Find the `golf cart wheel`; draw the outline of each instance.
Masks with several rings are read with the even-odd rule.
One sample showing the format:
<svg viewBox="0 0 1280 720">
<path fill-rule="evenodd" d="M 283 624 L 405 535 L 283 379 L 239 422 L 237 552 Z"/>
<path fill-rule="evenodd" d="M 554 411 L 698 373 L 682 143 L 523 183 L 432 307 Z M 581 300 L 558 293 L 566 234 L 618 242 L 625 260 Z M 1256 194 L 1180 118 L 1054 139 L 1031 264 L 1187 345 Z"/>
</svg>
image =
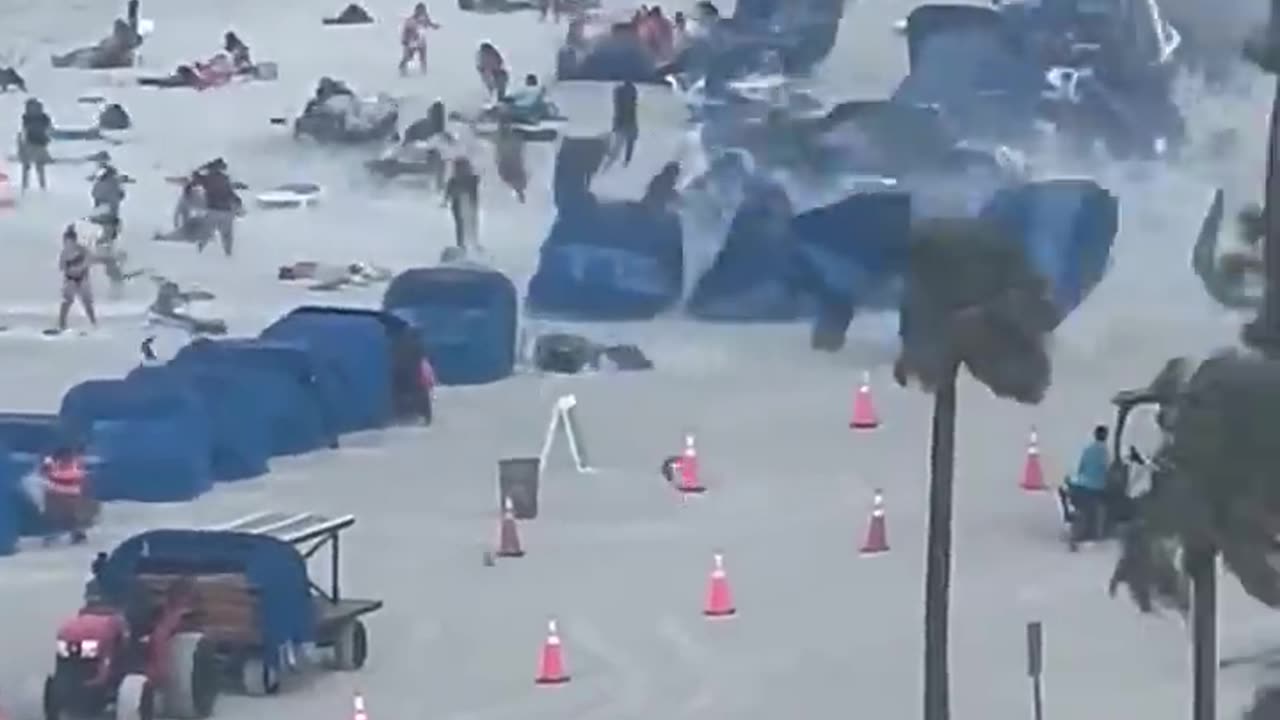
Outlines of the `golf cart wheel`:
<svg viewBox="0 0 1280 720">
<path fill-rule="evenodd" d="M 241 687 L 246 694 L 252 696 L 260 696 L 273 695 L 279 692 L 280 686 L 279 669 L 268 666 L 259 656 L 245 659 L 241 666 L 240 679 Z"/>
<path fill-rule="evenodd" d="M 213 645 L 201 632 L 184 632 L 174 636 L 170 642 L 168 658 L 168 676 L 163 691 L 164 716 L 191 720 L 198 720 L 212 716 L 218 693 L 218 667 Z"/>
<path fill-rule="evenodd" d="M 59 684 L 54 676 L 50 675 L 45 678 L 42 695 L 42 707 L 44 720 L 62 720 L 67 715 L 64 711 L 64 702 L 60 694 Z"/>
<path fill-rule="evenodd" d="M 156 701 L 154 688 L 144 675 L 136 674 L 129 674 L 122 680 L 117 694 L 114 720 L 155 720 Z"/>
<path fill-rule="evenodd" d="M 368 653 L 368 635 L 366 626 L 358 618 L 343 624 L 338 628 L 335 636 L 333 648 L 335 669 L 345 671 L 357 670 L 363 667 L 367 659 Z"/>
</svg>

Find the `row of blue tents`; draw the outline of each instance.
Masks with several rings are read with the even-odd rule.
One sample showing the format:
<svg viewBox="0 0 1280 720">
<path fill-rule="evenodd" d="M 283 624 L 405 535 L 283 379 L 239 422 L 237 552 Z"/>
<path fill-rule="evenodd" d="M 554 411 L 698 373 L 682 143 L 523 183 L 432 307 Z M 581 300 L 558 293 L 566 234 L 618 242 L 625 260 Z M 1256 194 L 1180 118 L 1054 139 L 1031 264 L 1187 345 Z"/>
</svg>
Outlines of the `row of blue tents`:
<svg viewBox="0 0 1280 720">
<path fill-rule="evenodd" d="M 195 339 L 162 364 L 144 363 L 121 378 L 86 380 L 67 389 L 56 414 L 0 413 L 0 555 L 14 552 L 19 535 L 41 533 L 43 524 L 21 482 L 47 454 L 61 447 L 81 448 L 90 459 L 92 493 L 101 501 L 179 502 L 194 499 L 220 482 L 236 481 L 265 474 L 272 458 L 338 447 L 343 435 L 407 421 L 430 422 L 430 396 L 423 379 L 424 360 L 428 361 L 438 385 L 480 384 L 499 380 L 513 373 L 516 353 L 517 300 L 513 284 L 500 272 L 476 267 L 443 266 L 408 270 L 390 282 L 380 309 L 305 306 L 289 311 L 254 338 Z"/>
<path fill-rule="evenodd" d="M 589 183 L 602 153 L 599 139 L 566 139 L 560 147 L 555 170 L 556 219 L 541 247 L 539 262 L 523 300 L 526 313 L 569 320 L 645 320 L 678 308 L 697 320 L 724 322 L 783 322 L 813 318 L 834 305 L 860 310 L 891 309 L 898 305 L 913 223 L 929 214 L 928 206 L 917 207 L 915 188 L 870 190 L 851 194 L 837 202 L 796 213 L 783 186 L 759 175 L 746 178 L 743 196 L 713 263 L 697 279 L 686 297 L 685 241 L 680 220 L 673 209 L 646 201 L 603 199 L 590 192 Z M 1014 182 L 994 189 L 966 212 L 987 220 L 1025 248 L 1029 261 L 1048 283 L 1062 318 L 1075 309 L 1103 277 L 1119 225 L 1119 201 L 1110 191 L 1088 178 L 1056 178 L 1029 182 Z"/>
</svg>

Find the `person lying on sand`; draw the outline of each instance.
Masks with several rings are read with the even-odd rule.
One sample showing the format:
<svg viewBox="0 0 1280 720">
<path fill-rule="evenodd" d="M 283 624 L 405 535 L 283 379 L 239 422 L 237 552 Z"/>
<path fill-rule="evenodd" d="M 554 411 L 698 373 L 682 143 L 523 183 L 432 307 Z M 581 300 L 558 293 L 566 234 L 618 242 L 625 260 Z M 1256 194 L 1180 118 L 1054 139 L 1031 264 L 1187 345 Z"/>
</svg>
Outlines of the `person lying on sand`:
<svg viewBox="0 0 1280 720">
<path fill-rule="evenodd" d="M 300 261 L 278 268 L 278 280 L 285 281 L 314 280 L 312 284 L 308 286 L 309 290 L 322 291 L 335 290 L 350 286 L 361 287 L 376 283 L 389 282 L 394 275 L 391 270 L 362 262 L 356 262 L 345 265 L 330 264 L 312 261 Z"/>
</svg>

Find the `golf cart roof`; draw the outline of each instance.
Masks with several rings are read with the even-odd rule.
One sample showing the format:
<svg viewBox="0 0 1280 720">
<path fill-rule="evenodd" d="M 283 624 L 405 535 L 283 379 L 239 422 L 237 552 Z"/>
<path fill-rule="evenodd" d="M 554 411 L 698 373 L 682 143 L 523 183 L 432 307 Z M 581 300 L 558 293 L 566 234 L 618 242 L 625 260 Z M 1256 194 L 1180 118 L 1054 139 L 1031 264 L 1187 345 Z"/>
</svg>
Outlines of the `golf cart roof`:
<svg viewBox="0 0 1280 720">
<path fill-rule="evenodd" d="M 1112 399 L 1112 403 L 1119 408 L 1131 408 L 1135 406 L 1149 404 L 1157 404 L 1161 401 L 1162 396 L 1149 388 L 1140 388 L 1121 391 L 1115 394 Z"/>
</svg>

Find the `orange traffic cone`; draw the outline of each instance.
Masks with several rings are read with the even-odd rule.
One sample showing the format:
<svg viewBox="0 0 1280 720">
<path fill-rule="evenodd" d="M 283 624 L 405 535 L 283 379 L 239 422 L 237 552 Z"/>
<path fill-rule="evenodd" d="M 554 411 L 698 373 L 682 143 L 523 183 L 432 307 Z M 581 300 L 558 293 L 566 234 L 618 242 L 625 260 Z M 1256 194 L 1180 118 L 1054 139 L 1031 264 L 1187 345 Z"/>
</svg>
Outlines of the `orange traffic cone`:
<svg viewBox="0 0 1280 720">
<path fill-rule="evenodd" d="M 723 555 L 717 552 L 713 557 L 713 567 L 709 579 L 706 602 L 703 614 L 710 618 L 722 618 L 732 616 L 736 614 L 726 572 L 723 565 Z"/>
<path fill-rule="evenodd" d="M 853 429 L 867 430 L 877 428 L 880 424 L 871 394 L 870 379 L 870 374 L 864 371 L 861 383 L 854 397 L 853 409 L 849 427 Z"/>
<path fill-rule="evenodd" d="M 681 493 L 692 494 L 704 493 L 707 488 L 701 483 L 699 465 L 694 434 L 685 434 L 684 449 L 678 463 L 679 479 L 677 488 Z"/>
<path fill-rule="evenodd" d="M 873 498 L 873 507 L 865 541 L 860 552 L 864 555 L 874 555 L 889 551 L 886 521 L 882 493 L 877 488 Z"/>
<path fill-rule="evenodd" d="M 504 508 L 500 525 L 499 540 L 499 545 L 496 556 L 506 558 L 516 558 L 523 557 L 524 553 L 519 538 L 517 525 L 514 517 L 513 502 L 509 496 L 504 501 Z"/>
<path fill-rule="evenodd" d="M 548 632 L 542 647 L 536 683 L 545 685 L 567 683 L 570 678 L 565 669 L 561 640 L 558 634 L 557 621 L 551 618 L 548 622 Z"/>
<path fill-rule="evenodd" d="M 353 711 L 352 720 L 369 720 L 369 717 L 366 711 L 364 698 L 361 693 L 357 692 L 353 698 Z"/>
<path fill-rule="evenodd" d="M 1028 442 L 1020 486 L 1023 490 L 1035 492 L 1048 490 L 1038 447 L 1038 433 L 1032 428 Z"/>
</svg>

